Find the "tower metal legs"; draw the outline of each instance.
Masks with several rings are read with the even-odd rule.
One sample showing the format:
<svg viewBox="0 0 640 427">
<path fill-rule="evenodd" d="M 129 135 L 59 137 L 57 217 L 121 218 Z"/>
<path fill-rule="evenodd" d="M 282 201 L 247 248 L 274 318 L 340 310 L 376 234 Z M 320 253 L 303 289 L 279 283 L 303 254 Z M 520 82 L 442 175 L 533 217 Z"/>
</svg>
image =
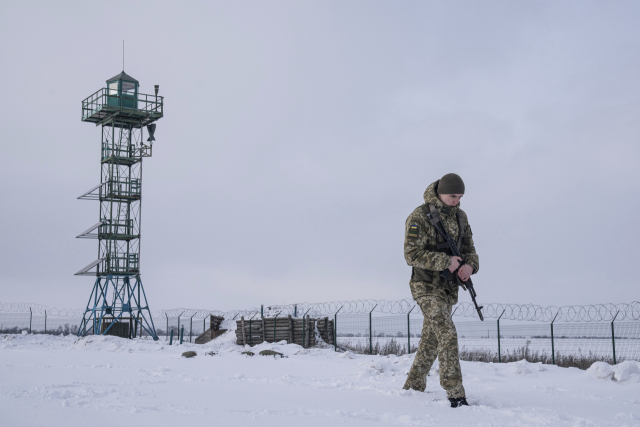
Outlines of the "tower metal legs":
<svg viewBox="0 0 640 427">
<path fill-rule="evenodd" d="M 77 336 L 82 337 L 90 333 L 97 335 L 116 335 L 129 338 L 136 338 L 136 331 L 144 331 L 155 340 L 158 340 L 141 279 L 139 275 L 108 275 L 97 277 L 78 331 Z"/>
</svg>

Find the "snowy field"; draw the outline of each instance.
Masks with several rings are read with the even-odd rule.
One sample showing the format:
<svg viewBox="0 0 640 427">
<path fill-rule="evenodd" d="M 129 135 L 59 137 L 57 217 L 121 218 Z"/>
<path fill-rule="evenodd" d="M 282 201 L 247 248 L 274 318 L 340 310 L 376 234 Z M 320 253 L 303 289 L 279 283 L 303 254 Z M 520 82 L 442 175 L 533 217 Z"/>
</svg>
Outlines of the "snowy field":
<svg viewBox="0 0 640 427">
<path fill-rule="evenodd" d="M 181 425 L 262 426 L 322 426 L 333 425 L 364 426 L 389 425 L 432 426 L 640 426 L 640 370 L 638 362 L 626 362 L 613 367 L 601 362 L 587 371 L 521 362 L 507 364 L 461 363 L 470 407 L 451 409 L 438 380 L 437 364 L 431 372 L 426 393 L 401 390 L 414 355 L 398 357 L 356 355 L 318 348 L 306 350 L 297 345 L 265 344 L 250 349 L 256 354 L 253 358 L 240 353 L 246 350 L 235 344 L 235 333 L 231 331 L 207 345 L 188 344 L 168 346 L 166 341 L 128 340 L 112 337 L 87 337 L 36 335 L 0 335 L 0 426 L 97 426 L 130 425 L 155 427 Z M 272 349 L 285 354 L 285 359 L 257 355 L 262 349 Z M 181 352 L 195 350 L 199 355 L 190 359 L 181 357 Z"/>
</svg>

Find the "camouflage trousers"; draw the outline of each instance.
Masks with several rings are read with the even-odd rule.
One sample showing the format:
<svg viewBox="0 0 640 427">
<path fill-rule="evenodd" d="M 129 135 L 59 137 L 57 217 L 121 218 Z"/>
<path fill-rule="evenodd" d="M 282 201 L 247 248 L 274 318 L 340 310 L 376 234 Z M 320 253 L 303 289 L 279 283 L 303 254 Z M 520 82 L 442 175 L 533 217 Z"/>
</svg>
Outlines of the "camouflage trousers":
<svg viewBox="0 0 640 427">
<path fill-rule="evenodd" d="M 464 388 L 462 384 L 462 376 L 459 358 L 457 332 L 451 317 L 452 306 L 435 297 L 429 296 L 417 300 L 424 315 L 424 320 L 421 338 L 415 359 L 403 388 L 424 391 L 426 387 L 426 378 L 436 358 L 439 360 L 439 373 L 441 386 L 446 390 L 448 398 L 455 398 L 466 397 Z"/>
</svg>

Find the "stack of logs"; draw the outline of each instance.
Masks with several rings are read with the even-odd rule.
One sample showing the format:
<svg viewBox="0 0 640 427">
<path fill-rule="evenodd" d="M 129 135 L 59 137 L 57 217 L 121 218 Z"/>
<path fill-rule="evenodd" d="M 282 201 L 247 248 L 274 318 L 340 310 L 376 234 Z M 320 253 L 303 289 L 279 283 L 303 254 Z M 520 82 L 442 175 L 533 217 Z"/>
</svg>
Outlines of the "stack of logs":
<svg viewBox="0 0 640 427">
<path fill-rule="evenodd" d="M 246 320 L 242 317 L 237 323 L 236 335 L 237 339 L 237 344 L 251 346 L 265 342 L 275 342 L 284 341 L 301 345 L 306 348 L 316 345 L 316 339 L 315 330 L 317 325 L 322 338 L 327 344 L 333 344 L 333 321 L 327 318 L 321 319 L 313 319 L 308 316 L 305 318 L 292 318 L 290 314 L 288 317 L 265 318 Z"/>
</svg>

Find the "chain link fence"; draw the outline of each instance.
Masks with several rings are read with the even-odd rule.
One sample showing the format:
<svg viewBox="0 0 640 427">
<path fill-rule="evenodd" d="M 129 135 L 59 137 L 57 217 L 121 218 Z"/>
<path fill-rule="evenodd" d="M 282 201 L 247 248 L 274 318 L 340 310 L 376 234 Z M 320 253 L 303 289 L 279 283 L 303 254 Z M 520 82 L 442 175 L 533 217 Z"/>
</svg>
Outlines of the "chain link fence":
<svg viewBox="0 0 640 427">
<path fill-rule="evenodd" d="M 168 339 L 173 331 L 174 340 L 175 339 L 182 335 L 184 342 L 195 342 L 195 339 L 209 329 L 210 325 L 210 317 L 208 316 L 204 318 L 197 318 L 193 316 L 185 317 L 174 317 L 164 316 L 164 318 L 154 317 L 153 321 L 156 326 L 156 332 L 159 337 L 164 337 L 164 339 Z"/>
<path fill-rule="evenodd" d="M 532 355 L 537 359 L 555 363 L 555 358 L 565 358 L 570 356 L 609 361 L 615 363 L 625 360 L 640 360 L 640 321 L 585 322 L 581 323 L 565 322 L 544 323 L 506 324 L 496 321 L 467 321 L 453 317 L 457 329 L 460 352 L 471 354 L 479 352 L 499 362 L 523 351 Z M 376 354 L 395 354 L 400 355 L 416 351 L 422 334 L 423 319 L 420 314 L 377 316 L 357 314 L 341 314 L 335 316 L 337 347 L 361 353 Z"/>
<path fill-rule="evenodd" d="M 0 333 L 9 334 L 15 334 L 24 332 L 36 334 L 62 335 L 77 334 L 82 317 L 57 317 L 46 314 L 20 313 L 10 313 L 0 312 Z M 153 318 L 158 336 L 168 340 L 172 330 L 176 340 L 182 332 L 184 341 L 193 343 L 194 339 L 209 328 L 209 317 L 203 319 L 170 317 Z M 138 336 L 145 337 L 149 335 L 142 329 Z M 93 335 L 93 329 L 88 333 Z"/>
<path fill-rule="evenodd" d="M 559 358 L 578 357 L 617 362 L 624 360 L 640 360 L 640 303 L 635 302 L 628 304 L 605 304 L 585 306 L 543 307 L 526 304 L 484 304 L 492 309 L 487 311 L 487 321 L 467 321 L 476 311 L 462 303 L 455 306 L 453 319 L 457 329 L 461 355 L 472 360 L 493 360 L 500 362 L 522 356 L 549 363 L 556 363 Z M 299 317 L 308 312 L 333 319 L 337 341 L 333 344 L 336 350 L 347 350 L 369 354 L 403 354 L 416 351 L 422 334 L 423 320 L 419 307 L 404 300 L 394 302 L 363 300 L 314 304 L 309 303 L 262 307 L 254 309 L 225 312 L 193 309 L 176 309 L 153 312 L 153 319 L 158 337 L 168 341 L 173 337 L 176 342 L 181 338 L 186 342 L 194 342 L 197 337 L 209 329 L 209 315 L 221 315 L 230 320 L 243 316 L 285 314 Z M 81 320 L 82 310 L 65 309 L 61 310 L 34 304 L 0 304 L 0 333 L 20 333 L 24 331 L 36 334 L 67 335 L 76 334 Z"/>
<path fill-rule="evenodd" d="M 81 318 L 57 317 L 46 315 L 35 315 L 31 313 L 4 313 L 0 312 L 0 333 L 20 333 L 24 331 L 35 334 L 66 335 L 77 333 Z"/>
</svg>

